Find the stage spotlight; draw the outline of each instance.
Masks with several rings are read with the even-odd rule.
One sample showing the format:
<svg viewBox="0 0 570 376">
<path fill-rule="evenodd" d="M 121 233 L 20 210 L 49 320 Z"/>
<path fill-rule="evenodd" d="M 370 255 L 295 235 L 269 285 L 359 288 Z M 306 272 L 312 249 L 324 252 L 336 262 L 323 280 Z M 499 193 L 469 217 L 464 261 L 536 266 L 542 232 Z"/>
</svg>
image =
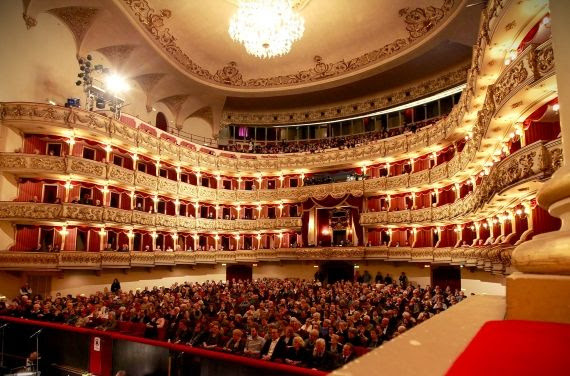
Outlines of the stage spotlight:
<svg viewBox="0 0 570 376">
<path fill-rule="evenodd" d="M 115 74 L 112 74 L 107 76 L 105 81 L 106 87 L 106 89 L 113 93 L 117 94 L 128 90 L 129 89 L 129 85 L 128 84 L 124 78 Z"/>
<path fill-rule="evenodd" d="M 96 101 L 96 108 L 100 109 L 104 109 L 105 107 L 105 103 L 104 99 L 100 98 L 97 98 Z"/>
</svg>

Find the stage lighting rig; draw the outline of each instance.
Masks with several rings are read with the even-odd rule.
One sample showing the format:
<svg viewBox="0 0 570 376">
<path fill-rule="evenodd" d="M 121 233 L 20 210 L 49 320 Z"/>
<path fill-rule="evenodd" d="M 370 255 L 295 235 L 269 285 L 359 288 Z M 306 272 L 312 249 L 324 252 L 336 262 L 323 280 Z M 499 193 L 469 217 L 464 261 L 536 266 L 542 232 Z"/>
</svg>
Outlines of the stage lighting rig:
<svg viewBox="0 0 570 376">
<path fill-rule="evenodd" d="M 120 95 L 128 90 L 129 86 L 124 78 L 112 72 L 101 64 L 94 64 L 92 54 L 87 56 L 78 58 L 79 67 L 78 80 L 74 83 L 78 86 L 82 86 L 86 96 L 86 109 L 91 111 L 98 110 L 105 110 L 106 108 L 114 114 L 115 118 L 120 118 L 121 108 L 125 106 L 125 101 Z"/>
</svg>

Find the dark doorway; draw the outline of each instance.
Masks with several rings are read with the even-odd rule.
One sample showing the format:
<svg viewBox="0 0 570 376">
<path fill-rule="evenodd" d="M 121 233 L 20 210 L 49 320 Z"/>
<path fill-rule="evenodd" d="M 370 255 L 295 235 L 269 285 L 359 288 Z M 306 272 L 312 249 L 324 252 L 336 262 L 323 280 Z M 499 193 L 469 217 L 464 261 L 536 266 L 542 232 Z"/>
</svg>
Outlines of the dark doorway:
<svg viewBox="0 0 570 376">
<path fill-rule="evenodd" d="M 332 283 L 343 280 L 348 281 L 352 281 L 354 277 L 354 266 L 348 262 L 338 261 L 329 261 L 320 265 L 318 272 L 319 272 L 322 281 L 329 283 Z"/>
<path fill-rule="evenodd" d="M 247 280 L 252 281 L 252 265 L 232 264 L 234 265 L 228 265 L 226 269 L 226 280 L 231 281 L 232 279 L 239 280 L 239 279 L 243 280 Z"/>
<path fill-rule="evenodd" d="M 166 131 L 168 130 L 168 123 L 166 117 L 162 112 L 158 112 L 156 118 L 156 127 L 161 130 Z"/>
<path fill-rule="evenodd" d="M 432 287 L 438 286 L 442 289 L 446 289 L 448 285 L 453 291 L 461 288 L 461 272 L 459 266 L 432 266 L 431 285 Z"/>
<path fill-rule="evenodd" d="M 333 233 L 333 245 L 342 245 L 345 243 L 346 239 L 346 230 L 334 230 Z"/>
</svg>

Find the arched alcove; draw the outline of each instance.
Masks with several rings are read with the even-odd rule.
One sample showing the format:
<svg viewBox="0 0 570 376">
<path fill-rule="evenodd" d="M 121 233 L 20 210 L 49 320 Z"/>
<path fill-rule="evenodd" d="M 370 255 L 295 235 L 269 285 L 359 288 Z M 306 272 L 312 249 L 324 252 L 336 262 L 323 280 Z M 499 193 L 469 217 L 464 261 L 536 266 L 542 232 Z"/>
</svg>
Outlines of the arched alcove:
<svg viewBox="0 0 570 376">
<path fill-rule="evenodd" d="M 163 130 L 163 131 L 167 131 L 168 129 L 168 122 L 166 117 L 162 112 L 158 112 L 156 116 L 156 121 L 155 123 L 157 128 Z"/>
</svg>

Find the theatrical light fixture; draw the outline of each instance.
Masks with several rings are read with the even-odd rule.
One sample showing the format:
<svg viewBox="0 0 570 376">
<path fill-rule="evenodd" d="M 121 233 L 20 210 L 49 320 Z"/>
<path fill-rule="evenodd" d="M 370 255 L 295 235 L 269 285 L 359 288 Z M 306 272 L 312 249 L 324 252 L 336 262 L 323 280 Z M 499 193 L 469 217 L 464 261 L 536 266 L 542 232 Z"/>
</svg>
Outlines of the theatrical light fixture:
<svg viewBox="0 0 570 376">
<path fill-rule="evenodd" d="M 115 94 L 119 94 L 128 91 L 130 87 L 124 77 L 120 76 L 116 74 L 108 74 L 105 79 L 105 88 L 110 92 Z"/>
<path fill-rule="evenodd" d="M 291 50 L 292 44 L 303 36 L 304 30 L 304 19 L 294 11 L 290 0 L 239 0 L 237 12 L 231 17 L 228 31 L 231 38 L 235 41 L 242 43 L 248 53 L 259 58 L 270 58 L 287 54 Z"/>
</svg>

